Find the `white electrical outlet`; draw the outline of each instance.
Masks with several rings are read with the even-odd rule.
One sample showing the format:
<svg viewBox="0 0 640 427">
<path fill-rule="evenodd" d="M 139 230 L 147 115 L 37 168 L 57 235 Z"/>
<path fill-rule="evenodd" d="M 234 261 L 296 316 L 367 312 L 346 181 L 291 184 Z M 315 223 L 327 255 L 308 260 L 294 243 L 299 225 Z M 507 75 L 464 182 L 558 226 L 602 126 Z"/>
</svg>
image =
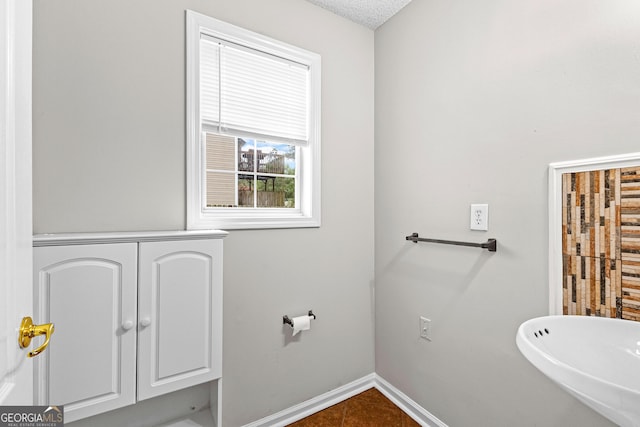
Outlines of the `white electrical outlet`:
<svg viewBox="0 0 640 427">
<path fill-rule="evenodd" d="M 422 316 L 420 316 L 420 337 L 429 341 L 431 341 L 431 320 L 426 318 Z"/>
<path fill-rule="evenodd" d="M 488 231 L 488 204 L 472 204 L 470 211 L 470 230 L 477 230 Z"/>
</svg>

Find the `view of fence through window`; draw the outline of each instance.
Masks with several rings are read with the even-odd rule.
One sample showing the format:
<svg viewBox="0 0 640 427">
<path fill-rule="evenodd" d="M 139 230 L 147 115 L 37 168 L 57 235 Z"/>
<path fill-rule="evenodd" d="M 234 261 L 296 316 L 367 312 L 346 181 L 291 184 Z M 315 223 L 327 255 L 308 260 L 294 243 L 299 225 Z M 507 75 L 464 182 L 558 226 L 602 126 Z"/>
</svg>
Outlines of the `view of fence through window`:
<svg viewBox="0 0 640 427">
<path fill-rule="evenodd" d="M 247 138 L 240 138 L 212 133 L 206 133 L 206 181 L 207 207 L 286 208 L 296 208 L 296 175 L 297 153 L 296 146 L 280 143 L 265 142 Z"/>
</svg>

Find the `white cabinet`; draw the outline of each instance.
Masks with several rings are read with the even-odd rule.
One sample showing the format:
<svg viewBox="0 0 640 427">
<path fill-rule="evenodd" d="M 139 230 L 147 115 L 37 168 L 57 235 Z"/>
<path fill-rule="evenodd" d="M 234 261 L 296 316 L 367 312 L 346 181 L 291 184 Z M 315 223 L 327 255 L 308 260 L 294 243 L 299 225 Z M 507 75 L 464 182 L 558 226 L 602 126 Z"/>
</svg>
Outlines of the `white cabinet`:
<svg viewBox="0 0 640 427">
<path fill-rule="evenodd" d="M 34 245 L 34 263 L 35 309 L 40 323 L 55 323 L 55 331 L 48 349 L 35 360 L 35 402 L 40 405 L 65 404 L 65 421 L 72 421 L 135 403 L 142 400 L 201 383 L 221 378 L 222 332 L 222 234 L 219 238 L 162 241 L 157 237 L 150 239 L 125 239 L 123 243 L 80 244 Z"/>
</svg>

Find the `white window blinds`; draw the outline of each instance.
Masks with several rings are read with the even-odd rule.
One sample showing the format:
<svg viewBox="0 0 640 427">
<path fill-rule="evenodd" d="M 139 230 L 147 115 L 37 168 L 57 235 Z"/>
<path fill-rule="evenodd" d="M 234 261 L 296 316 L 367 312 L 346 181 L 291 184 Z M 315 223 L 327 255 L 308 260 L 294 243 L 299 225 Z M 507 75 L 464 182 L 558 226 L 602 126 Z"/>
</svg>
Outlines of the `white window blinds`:
<svg viewBox="0 0 640 427">
<path fill-rule="evenodd" d="M 309 139 L 309 67 L 305 65 L 262 52 L 210 37 L 202 35 L 200 42 L 200 106 L 202 125 L 220 133 L 242 136 L 251 136 L 268 140 L 305 145 Z"/>
</svg>

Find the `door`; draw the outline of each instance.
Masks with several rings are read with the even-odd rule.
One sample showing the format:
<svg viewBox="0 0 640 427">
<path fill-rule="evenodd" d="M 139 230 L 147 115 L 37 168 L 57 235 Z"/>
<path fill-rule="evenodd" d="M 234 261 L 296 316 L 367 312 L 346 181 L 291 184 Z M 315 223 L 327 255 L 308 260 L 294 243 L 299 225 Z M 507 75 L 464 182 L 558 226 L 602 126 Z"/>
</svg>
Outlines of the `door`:
<svg viewBox="0 0 640 427">
<path fill-rule="evenodd" d="M 31 164 L 31 76 L 32 0 L 1 0 L 0 5 L 0 305 L 0 405 L 33 405 L 32 360 L 27 358 L 27 349 L 20 349 L 18 345 L 18 330 L 23 316 L 32 316 L 32 285 Z M 31 345 L 40 343 L 40 338 Z"/>
</svg>

